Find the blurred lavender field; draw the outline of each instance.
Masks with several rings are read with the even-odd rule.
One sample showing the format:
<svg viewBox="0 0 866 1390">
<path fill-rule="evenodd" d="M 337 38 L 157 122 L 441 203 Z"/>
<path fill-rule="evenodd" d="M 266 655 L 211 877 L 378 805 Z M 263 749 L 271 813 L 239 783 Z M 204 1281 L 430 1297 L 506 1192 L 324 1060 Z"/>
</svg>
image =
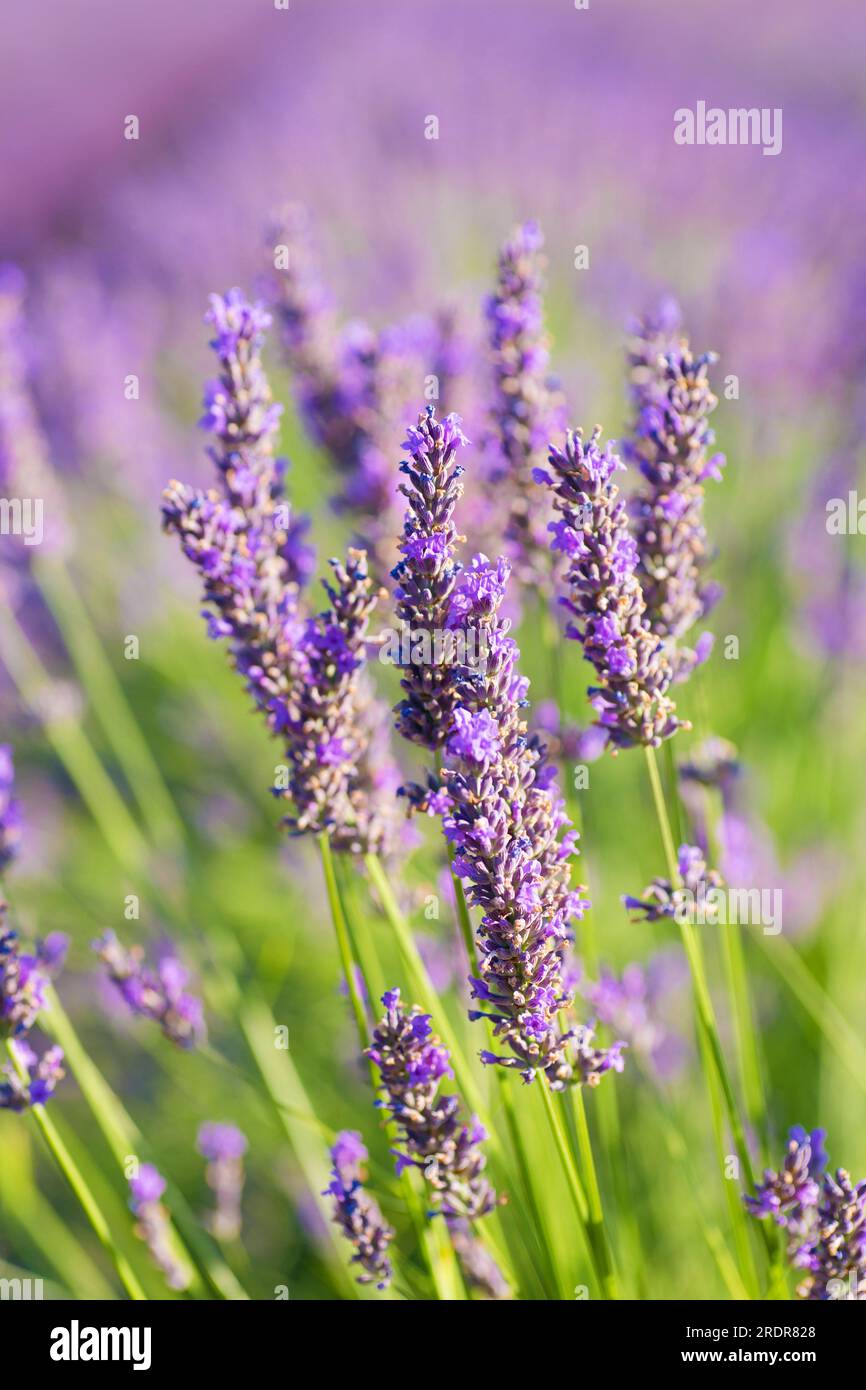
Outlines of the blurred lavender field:
<svg viewBox="0 0 866 1390">
<path fill-rule="evenodd" d="M 492 392 L 483 303 L 493 287 L 498 249 L 516 225 L 536 219 L 544 231 L 550 352 L 567 422 L 620 439 L 630 417 L 625 359 L 629 323 L 675 298 L 695 351 L 716 350 L 714 430 L 728 461 L 721 483 L 707 484 L 715 648 L 676 699 L 694 729 L 670 745 L 681 771 L 684 812 L 701 824 L 703 757 L 723 767 L 717 861 L 727 880 L 783 892 L 782 932 L 744 931 L 765 1111 L 749 1106 L 756 1077 L 737 1071 L 753 1164 L 782 1153 L 791 1125 L 826 1128 L 832 1164 L 866 1173 L 863 890 L 866 574 L 862 534 L 830 534 L 826 503 L 863 488 L 866 344 L 866 121 L 861 67 L 866 18 L 853 0 L 712 4 L 482 0 L 431 3 L 233 0 L 125 7 L 85 0 L 7 7 L 0 67 L 0 480 L 8 496 L 14 466 L 46 504 L 42 545 L 0 536 L 0 742 L 13 746 L 23 822 L 19 860 L 6 885 L 22 936 L 69 935 L 61 995 L 80 1036 L 197 1216 L 229 1185 L 217 1242 L 231 1274 L 256 1298 L 346 1298 L 355 1291 L 321 1197 L 335 1131 L 362 1131 L 386 1218 L 400 1208 L 385 1137 L 371 1103 L 318 866 L 309 843 L 285 838 L 270 790 L 276 754 L 202 620 L 195 578 L 160 524 L 161 491 L 171 479 L 207 488 L 214 472 L 199 421 L 202 383 L 214 374 L 203 318 L 213 292 L 273 298 L 274 244 L 292 228 L 329 293 L 316 307 L 348 355 L 374 348 L 393 367 L 389 415 L 366 474 L 340 469 L 312 431 L 283 303 L 264 350 L 293 506 L 310 517 L 316 576 L 376 514 L 382 577 L 404 505 L 395 492 L 404 433 L 425 403 L 425 378 L 435 369 L 468 437 L 465 527 L 487 555 L 500 553 L 490 508 L 473 511 L 473 466 L 481 472 Z M 717 1159 L 690 1011 L 688 970 L 671 924 L 630 919 L 620 902 L 664 870 L 650 795 L 636 754 L 592 760 L 573 729 L 587 727 L 589 669 L 568 642 L 555 691 L 540 625 L 527 601 L 513 608 L 538 727 L 548 726 L 566 770 L 589 763 L 589 786 L 570 794 L 583 828 L 578 877 L 592 885 L 591 931 L 577 934 L 577 992 L 607 1041 L 628 1040 L 626 1072 L 600 1086 L 590 1125 L 602 1153 L 621 1152 L 622 1169 L 599 1165 L 624 1287 L 639 1299 L 730 1296 L 712 1240 L 737 1242 L 736 1225 L 712 1172 Z M 43 1273 L 60 1296 L 116 1296 L 111 1267 L 20 1116 L 0 1113 L 0 1264 Z M 451 1027 L 472 1057 L 483 1044 L 466 1018 L 466 969 L 449 876 L 430 819 L 405 829 L 394 884 Z M 210 1043 L 183 1053 L 123 1007 L 90 948 L 107 931 L 190 968 Z M 676 145 L 673 112 L 698 104 L 782 109 L 783 147 Z M 95 1134 L 72 1067 L 54 1100 L 132 1259 L 142 1260 L 105 1134 Z M 720 933 L 704 937 L 723 1046 L 740 1056 Z M 263 1080 L 272 1021 L 288 1029 L 289 1054 L 317 1119 L 297 1122 L 306 1101 L 284 1074 Z M 383 781 L 419 778 L 424 757 L 397 738 L 376 764 Z M 545 1174 L 554 1166 L 536 1086 L 519 1095 L 531 1115 L 530 1157 Z M 547 1239 L 560 1289 L 569 1289 L 573 1230 L 548 1215 Z M 237 1125 L 246 1139 L 241 1241 L 233 1204 L 239 1141 L 202 1125 Z M 401 963 L 380 911 L 369 928 L 396 981 Z M 492 1118 L 504 1132 L 503 1105 L 486 1069 L 475 1069 Z M 348 874 L 341 886 L 359 914 L 369 895 Z M 551 1211 L 567 1203 L 562 1175 L 550 1170 Z M 156 1265 L 145 1276 L 149 1297 L 168 1296 Z M 90 1263 L 63 1249 L 64 1228 L 82 1242 Z M 385 709 L 398 689 L 380 669 Z"/>
</svg>

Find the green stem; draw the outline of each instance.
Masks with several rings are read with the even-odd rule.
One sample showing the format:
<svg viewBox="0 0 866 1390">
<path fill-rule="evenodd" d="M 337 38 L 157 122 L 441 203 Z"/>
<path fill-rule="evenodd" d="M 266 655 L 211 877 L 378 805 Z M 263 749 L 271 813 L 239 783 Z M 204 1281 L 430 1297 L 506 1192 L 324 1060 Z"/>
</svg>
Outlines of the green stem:
<svg viewBox="0 0 866 1390">
<path fill-rule="evenodd" d="M 586 1192 L 589 1216 L 588 1226 L 590 1237 L 595 1246 L 603 1284 L 608 1299 L 618 1299 L 618 1294 L 612 1253 L 606 1230 L 600 1191 L 594 1160 L 591 1140 L 581 1086 L 574 1086 L 572 1090 L 574 1115 L 581 1162 L 586 1181 Z"/>
<path fill-rule="evenodd" d="M 146 1296 L 133 1270 L 113 1239 L 108 1223 L 78 1167 L 43 1105 L 37 1104 L 32 1106 L 30 1111 L 57 1165 L 80 1204 L 98 1239 L 114 1263 L 119 1277 L 130 1298 L 135 1301 L 146 1301 Z M 9 1038 L 6 1043 L 6 1050 L 19 1078 L 26 1084 L 30 1076 L 19 1057 L 13 1041 Z"/>
<path fill-rule="evenodd" d="M 744 1176 L 750 1187 L 754 1186 L 752 1169 L 737 1103 L 722 1049 L 699 942 L 692 924 L 679 919 L 678 923 L 691 974 L 699 1021 L 704 1031 L 709 1049 L 709 1057 L 718 1077 L 730 1127 Z M 681 884 L 677 857 L 653 747 L 645 747 L 650 782 L 670 880 L 674 888 Z"/>
<path fill-rule="evenodd" d="M 593 1275 L 600 1290 L 609 1298 L 607 1281 L 602 1277 L 595 1241 L 589 1230 L 590 1217 L 587 1199 L 572 1154 L 563 1120 L 546 1080 L 542 1076 L 540 1083 L 543 1102 L 548 1121 L 577 1219 L 589 1257 Z"/>
<path fill-rule="evenodd" d="M 365 1054 L 370 1042 L 369 1027 L 363 1001 L 359 992 L 356 974 L 356 964 L 353 958 L 344 914 L 336 879 L 330 842 L 327 832 L 323 832 L 318 839 L 327 894 L 342 967 L 344 973 L 358 1033 L 361 1051 Z"/>
<path fill-rule="evenodd" d="M 711 1098 L 713 1083 L 718 1083 L 744 1182 L 749 1190 L 755 1189 L 754 1176 L 743 1125 L 722 1047 L 705 971 L 699 940 L 691 923 L 678 918 L 678 924 L 691 975 L 698 1027 L 702 1041 L 701 1058 Z M 670 880 L 674 887 L 681 885 L 678 861 L 653 747 L 645 747 L 645 753 L 650 783 Z M 761 1235 L 771 1264 L 776 1260 L 778 1241 L 764 1223 L 760 1223 Z M 722 1171 L 721 1178 L 727 1190 L 728 1184 Z"/>
<path fill-rule="evenodd" d="M 183 826 L 156 760 L 129 705 L 121 684 L 95 630 L 88 610 L 64 565 L 53 556 L 35 559 L 34 576 L 60 631 L 84 687 L 94 694 L 93 708 L 111 748 L 140 807 L 152 841 L 160 849 L 176 848 L 184 838 Z"/>
<path fill-rule="evenodd" d="M 140 1155 L 148 1149 L 143 1135 L 86 1050 L 54 987 L 49 986 L 42 1024 L 63 1048 L 66 1060 L 86 1102 L 119 1167 L 125 1172 L 126 1161 L 133 1154 Z M 200 1297 L 205 1283 L 220 1297 L 231 1300 L 246 1300 L 248 1296 L 212 1241 L 187 1205 L 183 1195 L 159 1164 L 167 1180 L 167 1196 L 171 1211 L 172 1238 L 176 1252 L 192 1273 L 191 1293 Z"/>
</svg>

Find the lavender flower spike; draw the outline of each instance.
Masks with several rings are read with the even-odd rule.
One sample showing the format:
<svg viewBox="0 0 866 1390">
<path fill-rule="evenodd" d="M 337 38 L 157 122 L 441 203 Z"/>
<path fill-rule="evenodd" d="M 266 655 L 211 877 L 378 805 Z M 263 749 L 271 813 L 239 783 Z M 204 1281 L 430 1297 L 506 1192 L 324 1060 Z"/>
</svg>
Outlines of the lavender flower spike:
<svg viewBox="0 0 866 1390">
<path fill-rule="evenodd" d="M 187 972 L 175 956 L 168 954 L 161 958 L 155 970 L 145 965 L 143 948 L 137 945 L 127 949 L 121 945 L 113 931 L 107 930 L 99 940 L 93 943 L 94 950 L 107 967 L 109 977 L 130 1009 L 135 1014 L 158 1022 L 165 1036 L 182 1048 L 191 1048 L 206 1037 L 201 1000 L 186 991 Z"/>
<path fill-rule="evenodd" d="M 241 1232 L 241 1200 L 244 1182 L 243 1158 L 248 1146 L 246 1136 L 234 1125 L 221 1123 L 206 1123 L 200 1127 L 197 1137 L 197 1148 L 207 1162 L 206 1179 L 215 1196 L 215 1208 L 207 1219 L 208 1228 L 217 1239 L 229 1241 L 237 1239 Z"/>
<path fill-rule="evenodd" d="M 544 240 L 536 222 L 522 224 L 503 247 L 499 256 L 497 287 L 485 304 L 495 385 L 493 420 L 495 461 L 488 480 L 494 492 L 494 505 L 502 497 L 507 508 L 505 532 L 509 555 L 522 582 L 549 583 L 551 560 L 545 529 L 553 514 L 549 502 L 532 487 L 532 467 L 544 462 L 551 439 L 565 434 L 564 402 L 561 394 L 548 375 L 548 344 L 542 317 L 540 255 Z"/>
<path fill-rule="evenodd" d="M 337 850 L 376 852 L 387 845 L 388 828 L 369 781 L 367 759 L 373 735 L 371 696 L 363 681 L 368 621 L 378 599 L 367 571 L 366 552 L 349 549 L 345 565 L 332 559 L 334 582 L 323 584 L 330 603 L 327 609 L 307 622 L 294 653 L 292 695 L 284 707 L 282 728 L 288 759 L 287 786 L 275 788 L 276 794 L 289 798 L 294 808 L 286 823 L 294 834 L 328 832 Z"/>
<path fill-rule="evenodd" d="M 586 443 L 581 430 L 568 434 L 564 451 L 552 446 L 549 457 L 550 471 L 536 468 L 534 477 L 554 491 L 560 519 L 550 525 L 553 549 L 563 552 L 568 561 L 567 578 L 571 596 L 561 601 L 577 620 L 567 628 L 568 635 L 582 643 L 584 654 L 598 672 L 599 684 L 588 691 L 600 725 L 607 732 L 612 751 L 635 746 L 657 746 L 686 724 L 678 718 L 668 692 L 674 674 L 661 638 L 652 633 L 636 568 L 638 555 L 628 528 L 626 509 L 612 476 L 625 468 L 609 442 L 603 453 L 599 445 L 602 430 L 597 426 Z"/>
<path fill-rule="evenodd" d="M 264 331 L 270 321 L 261 306 L 247 302 L 237 289 L 222 298 L 214 295 L 209 319 L 218 329 L 212 343 L 221 368 L 220 377 L 206 388 L 203 426 L 214 431 L 217 443 L 209 451 L 217 467 L 219 488 L 203 492 L 173 481 L 163 494 L 163 529 L 176 533 L 186 556 L 202 575 L 209 636 L 228 640 L 234 663 L 272 731 L 279 727 L 279 701 L 287 696 L 292 647 L 298 626 L 298 597 L 310 574 L 311 555 L 302 538 L 308 522 L 294 519 L 283 493 L 284 464 L 273 459 L 273 446 L 278 416 L 259 358 Z"/>
<path fill-rule="evenodd" d="M 708 559 L 703 513 L 705 479 L 720 479 L 724 456 L 707 454 L 715 439 L 707 419 L 718 403 L 707 381 L 708 368 L 716 359 L 715 354 L 692 355 L 687 340 L 674 334 L 670 315 L 662 319 L 650 318 L 639 323 L 628 355 L 631 372 L 630 394 L 635 414 L 625 456 L 640 468 L 644 483 L 630 501 L 638 553 L 638 574 L 644 594 L 649 628 L 667 643 L 676 681 L 682 681 L 710 653 L 712 636 L 704 633 L 694 650 L 676 644 L 719 598 L 719 586 L 702 584 L 702 574 Z"/>
<path fill-rule="evenodd" d="M 448 1221 L 476 1220 L 495 1209 L 497 1197 L 484 1175 L 486 1160 L 480 1146 L 486 1135 L 477 1119 L 469 1125 L 462 1123 L 458 1096 L 439 1092 L 441 1078 L 452 1075 L 449 1054 L 432 1030 L 430 1017 L 414 1006 L 408 1014 L 400 999 L 399 989 L 386 992 L 381 999 L 387 1011 L 374 1032 L 372 1043 L 366 1054 L 380 1071 L 384 1106 L 389 1110 L 400 1132 L 404 1150 L 395 1152 L 398 1172 L 411 1165 L 420 1169 L 433 1192 L 434 1206 Z"/>
<path fill-rule="evenodd" d="M 454 555 L 458 537 L 452 514 L 464 488 L 460 480 L 463 470 L 455 461 L 459 449 L 468 443 L 460 428 L 460 418 L 452 414 L 437 422 L 432 405 L 418 417 L 417 427 L 410 428 L 404 448 L 411 458 L 400 466 L 408 481 L 399 488 L 408 501 L 403 538 L 399 548 L 402 557 L 394 570 L 396 615 L 403 628 L 400 641 L 403 699 L 395 708 L 398 729 L 405 738 L 434 751 L 443 745 L 452 721 L 455 700 L 453 654 L 444 647 L 445 638 L 455 636 L 447 630 L 450 598 L 460 567 Z M 433 660 L 421 663 L 414 659 L 417 640 L 425 638 Z M 403 649 L 408 645 L 408 659 Z"/>
<path fill-rule="evenodd" d="M 162 1273 L 169 1288 L 179 1291 L 185 1290 L 191 1284 L 191 1271 L 180 1262 L 175 1252 L 168 1212 L 161 1202 L 166 1186 L 165 1180 L 152 1163 L 141 1163 L 129 1181 L 130 1195 L 129 1205 L 137 1219 L 135 1230 L 140 1239 L 146 1244 L 154 1261 Z"/>
<path fill-rule="evenodd" d="M 361 1176 L 361 1166 L 369 1156 L 359 1134 L 353 1131 L 341 1131 L 331 1151 L 332 1168 L 331 1180 L 325 1194 L 334 1198 L 333 1220 L 356 1250 L 351 1261 L 360 1265 L 362 1270 L 357 1282 L 361 1284 L 375 1283 L 380 1292 L 389 1286 L 393 1271 L 386 1249 L 394 1236 L 394 1231 L 384 1220 L 376 1202 L 364 1189 Z"/>
<path fill-rule="evenodd" d="M 455 849 L 454 870 L 464 881 L 469 904 L 483 912 L 477 933 L 479 977 L 472 980 L 473 996 L 487 1007 L 470 1015 L 472 1019 L 489 1018 L 507 1053 L 481 1052 L 483 1062 L 521 1069 L 525 1082 L 541 1071 L 556 1090 L 573 1080 L 596 1084 L 605 1070 L 622 1067 L 619 1046 L 606 1053 L 592 1047 L 592 1029 L 562 1030 L 558 1017 L 572 1002 L 563 978 L 564 953 L 571 936 L 570 922 L 582 915 L 588 903 L 570 884 L 570 860 L 577 839 L 556 790 L 554 769 L 545 762 L 545 749 L 537 737 L 528 735 L 524 714 L 528 684 L 518 671 L 519 650 L 498 615 L 510 573 L 507 561 L 500 559 L 495 566 L 478 555 L 454 591 L 449 622 L 467 629 L 483 629 L 486 658 L 483 672 L 468 672 L 465 705 L 458 706 L 446 746 L 447 761 L 442 776 L 451 805 L 443 819 L 443 830 Z"/>
</svg>

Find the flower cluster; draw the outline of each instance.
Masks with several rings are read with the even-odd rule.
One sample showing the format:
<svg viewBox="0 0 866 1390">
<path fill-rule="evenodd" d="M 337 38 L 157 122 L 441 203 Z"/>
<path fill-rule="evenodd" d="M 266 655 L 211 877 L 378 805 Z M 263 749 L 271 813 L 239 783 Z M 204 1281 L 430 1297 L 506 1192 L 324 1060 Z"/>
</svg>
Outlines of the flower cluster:
<svg viewBox="0 0 866 1390">
<path fill-rule="evenodd" d="M 810 1133 L 798 1126 L 791 1129 L 786 1155 L 780 1171 L 766 1169 L 755 1194 L 744 1197 L 748 1211 L 757 1218 L 770 1217 L 786 1231 L 789 1259 L 793 1267 L 808 1271 L 797 1292 L 809 1301 L 866 1300 L 866 1181 L 854 1184 L 845 1169 L 825 1173 L 827 1158 L 822 1145 L 826 1132 L 818 1128 Z"/>
<path fill-rule="evenodd" d="M 517 228 L 500 252 L 496 290 L 485 303 L 494 380 L 493 433 L 494 463 L 487 478 L 495 499 L 507 507 L 504 529 L 509 555 L 521 580 L 537 584 L 549 582 L 550 560 L 546 530 L 553 511 L 532 486 L 532 467 L 544 461 L 551 439 L 565 433 L 564 402 L 560 391 L 550 378 L 548 342 L 543 323 L 541 299 L 541 253 L 543 238 L 537 223 L 528 222 Z"/>
<path fill-rule="evenodd" d="M 446 744 L 442 783 L 448 801 L 442 829 L 455 850 L 453 870 L 464 881 L 468 903 L 483 912 L 477 931 L 479 975 L 471 980 L 473 996 L 485 1006 L 471 1013 L 472 1019 L 487 1018 L 507 1050 L 505 1055 L 483 1051 L 484 1062 L 520 1069 L 527 1082 L 540 1070 L 554 1088 L 574 1079 L 594 1084 L 605 1070 L 620 1064 L 618 1052 L 594 1049 L 591 1029 L 563 1030 L 558 1017 L 572 998 L 563 981 L 563 959 L 573 919 L 579 919 L 588 905 L 578 889 L 570 888 L 570 859 L 577 841 L 556 788 L 555 770 L 546 762 L 544 744 L 528 733 L 523 713 L 529 684 L 518 670 L 519 652 L 506 622 L 498 617 L 511 569 L 503 558 L 494 565 L 477 555 L 452 592 L 449 623 L 484 630 L 486 658 L 483 672 L 468 671 Z"/>
<path fill-rule="evenodd" d="M 627 510 L 612 477 L 625 467 L 609 442 L 603 452 L 599 445 L 601 430 L 597 426 L 587 443 L 580 430 L 568 434 L 564 449 L 550 447 L 550 470 L 535 468 L 534 478 L 554 491 L 559 519 L 550 525 L 553 548 L 567 556 L 570 596 L 561 601 L 577 620 L 566 629 L 569 637 L 579 640 L 601 683 L 589 691 L 592 704 L 614 750 L 640 745 L 655 746 L 684 726 L 667 692 L 674 675 L 661 638 L 651 631 L 637 571 L 638 550 L 628 528 Z"/>
<path fill-rule="evenodd" d="M 387 1250 L 395 1232 L 384 1220 L 376 1202 L 363 1188 L 360 1166 L 366 1161 L 368 1154 L 359 1134 L 352 1131 L 341 1131 L 331 1151 L 332 1169 L 330 1183 L 324 1194 L 333 1197 L 333 1220 L 356 1250 L 351 1261 L 360 1265 L 362 1272 L 358 1277 L 358 1284 L 374 1283 L 379 1290 L 387 1289 L 393 1273 Z"/>
<path fill-rule="evenodd" d="M 17 1066 L 11 1060 L 0 1069 L 0 1108 L 19 1112 L 38 1104 L 44 1104 L 53 1094 L 58 1083 L 65 1075 L 63 1049 L 56 1045 L 45 1050 L 41 1057 L 36 1054 L 27 1041 L 18 1039 L 13 1045 L 18 1063 L 27 1075 L 21 1075 Z"/>
<path fill-rule="evenodd" d="M 439 1092 L 440 1080 L 452 1075 L 449 1054 L 432 1030 L 430 1017 L 414 1006 L 408 1013 L 400 1000 L 400 990 L 394 989 L 382 995 L 386 1013 L 375 1030 L 367 1055 L 379 1070 L 385 1105 L 400 1131 L 404 1150 L 397 1153 L 397 1171 L 413 1165 L 422 1171 L 433 1193 L 434 1206 L 449 1223 L 454 1220 L 474 1221 L 494 1209 L 498 1198 L 483 1173 L 487 1162 L 480 1146 L 487 1135 L 475 1118 L 469 1126 L 462 1122 L 459 1097 Z"/>
<path fill-rule="evenodd" d="M 243 1158 L 248 1146 L 246 1136 L 235 1126 L 223 1123 L 206 1123 L 200 1127 L 197 1137 L 197 1149 L 207 1162 L 206 1179 L 215 1196 L 215 1208 L 207 1220 L 208 1228 L 217 1239 L 229 1241 L 237 1239 L 241 1232 L 241 1200 L 244 1182 Z"/>
<path fill-rule="evenodd" d="M 147 1246 L 155 1263 L 163 1275 L 169 1288 L 179 1291 L 185 1290 L 191 1284 L 191 1272 L 179 1259 L 175 1249 L 168 1212 L 161 1202 L 166 1186 L 165 1180 L 153 1164 L 143 1162 L 129 1179 L 130 1196 L 129 1205 L 136 1218 L 135 1232 Z"/>
<path fill-rule="evenodd" d="M 724 456 L 708 454 L 715 440 L 707 419 L 718 404 L 706 377 L 716 354 L 692 355 L 686 339 L 676 335 L 676 315 L 670 309 L 638 323 L 629 354 L 631 399 L 635 412 L 625 456 L 639 467 L 644 481 L 630 503 L 638 555 L 638 575 L 643 589 L 649 628 L 667 643 L 676 681 L 681 681 L 708 655 L 713 642 L 710 634 L 703 634 L 694 650 L 676 644 L 708 612 L 720 595 L 719 586 L 702 584 L 702 574 L 708 559 L 706 530 L 703 523 L 704 483 L 708 478 L 720 480 Z"/>
<path fill-rule="evenodd" d="M 642 898 L 624 894 L 622 900 L 627 909 L 636 913 L 645 921 L 653 922 L 665 919 L 688 920 L 695 908 L 700 907 L 706 911 L 712 902 L 707 900 L 712 891 L 720 888 L 724 880 L 716 870 L 709 869 L 701 849 L 696 845 L 682 844 L 678 851 L 678 870 L 680 883 L 673 885 L 668 878 L 658 877 L 645 889 Z"/>
<path fill-rule="evenodd" d="M 11 747 L 5 744 L 0 744 L 0 874 L 4 871 L 16 856 L 20 844 L 22 828 L 21 807 L 14 795 L 14 765 Z"/>
<path fill-rule="evenodd" d="M 125 1003 L 134 1014 L 158 1022 L 165 1036 L 180 1047 L 191 1048 L 205 1039 L 205 1026 L 201 1000 L 187 991 L 188 972 L 174 954 L 163 954 L 154 970 L 145 964 L 145 953 L 141 946 L 135 945 L 128 949 L 122 946 L 114 932 L 108 929 L 93 945 L 94 950 L 107 967 L 108 977 L 117 988 Z"/>
<path fill-rule="evenodd" d="M 408 480 L 398 489 L 409 501 L 400 548 L 401 559 L 392 572 L 397 619 L 408 629 L 411 638 L 409 660 L 402 664 L 401 686 L 405 695 L 396 707 L 398 729 L 404 737 L 433 751 L 441 747 L 451 726 L 455 697 L 453 665 L 445 651 L 443 661 L 432 665 L 411 660 L 413 643 L 419 634 L 428 634 L 432 645 L 434 636 L 446 632 L 450 601 L 460 566 L 455 557 L 458 536 L 452 515 L 463 490 L 460 480 L 463 470 L 455 461 L 459 449 L 468 443 L 461 430 L 459 417 L 452 414 L 437 422 L 432 405 L 418 419 L 417 427 L 410 428 L 404 448 L 411 458 L 400 465 Z"/>
</svg>

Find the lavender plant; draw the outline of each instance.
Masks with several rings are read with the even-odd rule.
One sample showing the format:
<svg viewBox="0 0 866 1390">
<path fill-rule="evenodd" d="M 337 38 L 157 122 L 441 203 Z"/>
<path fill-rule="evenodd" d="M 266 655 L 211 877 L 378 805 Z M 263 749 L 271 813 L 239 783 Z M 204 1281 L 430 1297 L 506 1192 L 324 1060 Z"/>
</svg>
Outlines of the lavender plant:
<svg viewBox="0 0 866 1390">
<path fill-rule="evenodd" d="M 625 466 L 610 444 L 600 449 L 601 430 L 598 426 L 586 443 L 581 430 L 568 434 L 564 449 L 550 448 L 549 469 L 536 468 L 534 479 L 553 491 L 559 519 L 551 523 L 552 547 L 566 556 L 568 596 L 562 601 L 575 620 L 568 625 L 567 636 L 581 643 L 584 653 L 595 669 L 600 683 L 588 691 L 599 725 L 606 732 L 612 751 L 636 746 L 655 747 L 688 724 L 676 715 L 676 707 L 668 692 L 674 674 L 662 641 L 652 632 L 637 572 L 637 549 L 628 527 L 626 506 L 612 477 Z"/>
</svg>

